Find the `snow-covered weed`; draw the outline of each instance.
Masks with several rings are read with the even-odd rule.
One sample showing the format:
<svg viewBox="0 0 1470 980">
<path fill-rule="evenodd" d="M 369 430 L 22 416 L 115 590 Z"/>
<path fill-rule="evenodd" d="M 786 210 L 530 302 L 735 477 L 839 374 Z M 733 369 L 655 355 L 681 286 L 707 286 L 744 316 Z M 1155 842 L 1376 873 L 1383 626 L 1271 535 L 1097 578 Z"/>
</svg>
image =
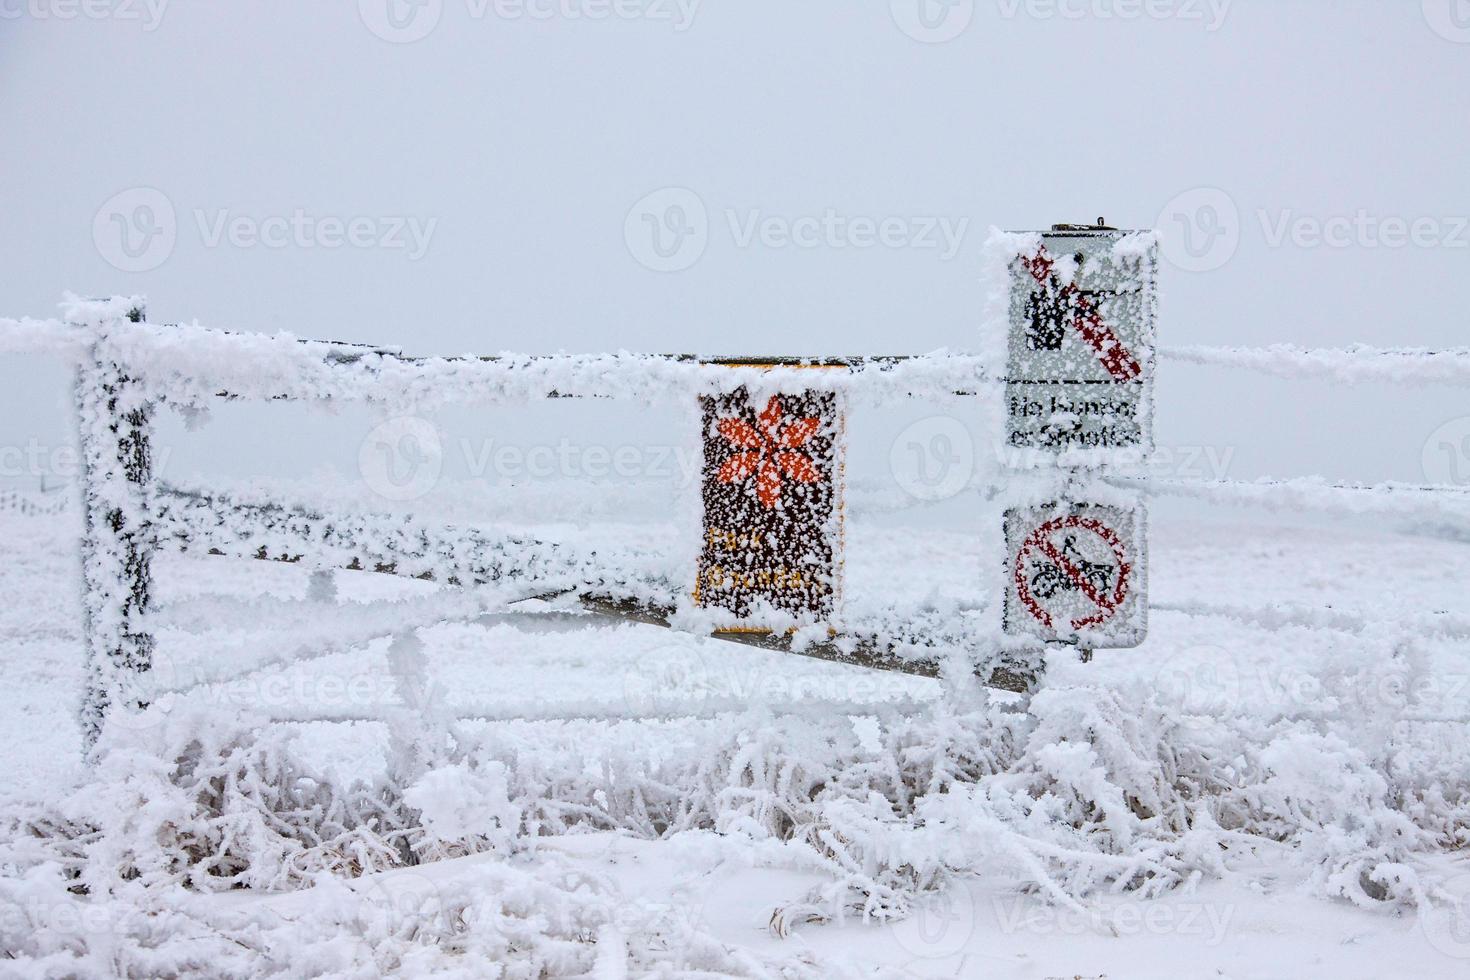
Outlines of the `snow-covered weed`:
<svg viewBox="0 0 1470 980">
<path fill-rule="evenodd" d="M 702 969 L 748 974 L 768 971 L 693 930 L 651 918 L 629 922 L 610 885 L 582 877 L 536 843 L 549 835 L 609 830 L 651 839 L 708 830 L 778 854 L 793 867 L 826 871 L 824 884 L 775 910 L 771 927 L 782 934 L 811 921 L 904 917 L 922 894 L 956 875 L 1002 874 L 1059 904 L 1079 908 L 1100 892 L 1155 896 L 1212 877 L 1251 873 L 1264 856 L 1292 868 L 1312 890 L 1367 906 L 1421 903 L 1426 890 L 1414 857 L 1465 834 L 1463 775 L 1449 760 L 1427 769 L 1416 765 L 1433 747 L 1397 741 L 1383 760 L 1312 719 L 1196 718 L 1185 724 L 1151 695 L 1058 684 L 1021 703 L 954 697 L 923 715 L 817 719 L 758 710 L 706 720 L 612 723 L 521 722 L 416 734 L 414 766 L 390 765 L 377 780 L 344 784 L 311 769 L 291 728 L 180 711 L 153 727 L 111 732 L 90 781 L 54 805 L 11 808 L 1 890 L 7 944 L 40 975 L 66 973 L 54 964 L 109 961 L 124 976 L 207 954 L 219 975 L 253 975 L 289 941 L 308 951 L 304 973 L 350 976 L 491 955 L 516 966 L 506 976 L 585 972 L 613 944 L 649 967 L 698 958 Z M 288 892 L 307 889 L 342 915 L 336 926 L 305 916 L 266 927 L 248 917 L 202 919 L 199 891 Z M 384 898 L 396 879 L 441 858 L 485 853 L 471 883 L 426 878 L 431 913 L 423 914 L 414 890 Z M 33 928 L 36 904 L 75 903 L 110 922 L 105 943 L 86 932 Z"/>
</svg>

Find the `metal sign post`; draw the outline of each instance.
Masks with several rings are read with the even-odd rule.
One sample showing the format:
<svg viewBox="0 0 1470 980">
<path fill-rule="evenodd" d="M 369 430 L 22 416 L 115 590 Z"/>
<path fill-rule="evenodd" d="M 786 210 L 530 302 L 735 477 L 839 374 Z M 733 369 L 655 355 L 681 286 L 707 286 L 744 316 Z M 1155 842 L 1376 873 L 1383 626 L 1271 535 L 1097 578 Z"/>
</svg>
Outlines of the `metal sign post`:
<svg viewBox="0 0 1470 980">
<path fill-rule="evenodd" d="M 1005 512 L 1006 569 L 1003 617 L 1005 632 L 1090 649 L 1131 647 L 1142 643 L 1147 630 L 1145 513 L 1142 503 L 1096 485 L 1100 473 L 1141 462 L 1152 446 L 1152 370 L 1155 339 L 1157 244 L 1152 234 L 1119 232 L 1100 223 L 1096 226 L 1056 226 L 1011 257 L 1005 440 L 1012 469 L 1032 475 L 1052 474 L 1060 483 L 1056 498 L 1044 506 L 1012 507 Z"/>
</svg>

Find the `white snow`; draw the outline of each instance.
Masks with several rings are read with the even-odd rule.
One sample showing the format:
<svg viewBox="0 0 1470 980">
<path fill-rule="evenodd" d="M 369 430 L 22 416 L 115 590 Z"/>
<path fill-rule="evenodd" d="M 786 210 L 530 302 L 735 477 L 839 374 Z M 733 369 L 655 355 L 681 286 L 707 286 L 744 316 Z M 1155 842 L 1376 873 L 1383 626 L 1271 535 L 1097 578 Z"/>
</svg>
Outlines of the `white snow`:
<svg viewBox="0 0 1470 980">
<path fill-rule="evenodd" d="M 941 680 L 882 673 L 706 639 L 686 597 L 692 562 L 690 493 L 650 498 L 624 516 L 596 485 L 549 485 L 476 509 L 466 487 L 398 509 L 326 482 L 173 488 L 128 483 L 129 434 L 108 415 L 159 396 L 199 425 L 220 389 L 252 399 L 287 394 L 321 408 L 356 400 L 392 409 L 537 400 L 554 391 L 684 406 L 746 378 L 724 368 L 638 355 L 405 360 L 396 353 L 205 329 L 123 324 L 132 299 L 70 303 L 64 323 L 0 321 L 0 349 L 49 351 L 98 374 L 80 398 L 94 512 L 85 591 L 79 589 L 79 511 L 0 505 L 10 698 L 0 699 L 0 732 L 9 748 L 0 814 L 0 946 L 17 976 L 119 975 L 886 976 L 1464 975 L 1470 894 L 1470 618 L 1470 554 L 1462 538 L 1412 530 L 1465 517 L 1460 494 L 1409 486 L 1337 487 L 1318 480 L 1201 484 L 1146 478 L 1126 459 L 1088 499 L 1125 502 L 1141 491 L 1315 514 L 1309 522 L 1151 520 L 1149 637 L 1137 650 L 1048 653 L 1044 684 L 1030 696 L 983 689 L 974 672 L 1020 646 L 997 629 L 1000 508 L 1061 498 L 1097 473 L 1007 474 L 1018 459 L 980 460 L 964 520 L 939 528 L 905 524 L 905 501 L 860 493 L 847 523 L 842 643 L 861 633 L 942 662 Z M 771 371 L 756 392 L 796 379 L 864 405 L 992 390 L 993 351 L 828 372 Z M 555 593 L 596 588 L 676 606 L 676 631 L 592 617 Z M 151 611 L 141 614 L 119 585 L 131 546 L 112 523 L 159 531 Z M 100 745 L 84 763 L 78 705 L 89 682 L 115 695 Z M 152 670 L 138 674 L 109 653 L 138 627 L 157 635 Z M 400 574 L 327 570 L 359 554 Z M 1341 363 L 1277 351 L 1282 370 Z M 93 624 L 94 668 L 85 669 L 82 622 Z M 995 422 L 993 398 L 971 405 Z M 97 343 L 83 358 L 75 330 Z"/>
<path fill-rule="evenodd" d="M 68 895 L 38 843 L 11 838 L 0 888 L 15 967 L 38 975 L 197 967 L 237 976 L 278 968 L 301 974 L 483 972 L 486 963 L 538 962 L 553 975 L 685 975 L 698 968 L 736 975 L 880 976 L 1462 976 L 1470 955 L 1453 917 L 1470 868 L 1450 850 L 1465 843 L 1470 656 L 1463 643 L 1422 630 L 1425 618 L 1470 619 L 1470 555 L 1460 543 L 1380 532 L 1179 523 L 1155 528 L 1153 631 L 1144 648 L 1052 663 L 1030 757 L 980 795 L 960 784 L 921 805 L 922 821 L 897 823 L 852 795 L 807 812 L 861 847 L 845 856 L 771 833 L 771 804 L 708 781 L 729 738 L 748 739 L 747 764 L 835 758 L 805 738 L 840 734 L 813 716 L 781 721 L 755 707 L 774 696 L 865 702 L 937 697 L 935 681 L 866 672 L 627 624 L 587 628 L 563 615 L 522 611 L 419 630 L 428 672 L 451 706 L 651 709 L 706 697 L 755 712 L 669 722 L 465 722 L 478 749 L 458 761 L 425 768 L 405 790 L 441 860 L 395 870 L 391 853 L 368 863 L 386 869 L 351 880 L 300 877 L 307 891 L 198 894 L 158 883 L 149 896 L 120 881 L 109 898 Z M 156 811 L 120 823 L 110 859 L 149 840 L 186 798 L 154 795 L 136 761 L 110 760 L 137 790 L 82 766 L 74 714 L 82 675 L 72 553 L 77 515 L 29 516 L 8 510 L 0 518 L 17 557 L 4 568 L 9 603 L 0 614 L 12 666 L 11 697 L 0 701 L 11 820 L 51 811 L 84 822 L 133 798 Z M 235 711 L 303 712 L 399 703 L 384 641 L 265 673 L 275 681 L 199 697 L 199 715 L 178 704 L 170 724 L 228 736 Z M 886 585 L 975 581 L 968 533 L 867 527 L 853 529 L 850 602 L 922 603 L 923 589 L 893 592 Z M 305 567 L 171 554 L 155 572 L 165 610 L 213 601 L 321 606 Z M 354 779 L 383 780 L 400 764 L 389 724 L 303 725 L 293 751 L 332 784 L 338 807 L 362 806 L 344 787 Z M 926 868 L 939 891 L 915 893 L 897 919 L 865 918 L 833 874 L 850 859 L 849 884 L 885 882 L 883 867 Z M 269 657 L 245 622 L 220 621 L 199 633 L 168 633 L 161 646 L 187 664 L 189 644 L 206 644 L 211 665 Z M 435 597 L 433 584 L 361 572 L 334 573 L 340 610 L 368 614 L 371 600 Z M 1442 890 L 1436 903 L 1382 902 L 1362 896 L 1355 863 L 1368 853 L 1422 893 Z M 1238 786 L 1234 803 L 1197 808 L 1187 801 L 1225 788 L 1197 785 L 1166 805 L 1155 769 L 1168 763 L 1187 781 L 1207 773 Z M 1114 865 L 1132 850 L 1175 886 L 1120 893 Z M 1134 809 L 1189 806 L 1194 830 L 1161 837 Z M 601 796 L 634 773 L 673 793 L 666 802 Z M 859 723 L 851 752 L 873 752 L 905 722 Z M 644 821 L 685 795 L 695 818 L 660 830 Z M 1419 618 L 1375 625 L 1387 582 L 1394 608 L 1425 610 Z M 1093 831 L 1076 838 L 1066 814 L 1078 805 L 1099 808 Z M 173 737 L 147 728 L 127 735 L 140 747 Z M 1249 813 L 1250 835 L 1213 826 Z M 519 820 L 551 837 L 505 834 Z M 1025 785 L 1040 777 L 1054 788 L 1037 797 Z M 262 834 L 239 814 L 235 833 Z M 770 789 L 790 793 L 793 770 Z"/>
</svg>

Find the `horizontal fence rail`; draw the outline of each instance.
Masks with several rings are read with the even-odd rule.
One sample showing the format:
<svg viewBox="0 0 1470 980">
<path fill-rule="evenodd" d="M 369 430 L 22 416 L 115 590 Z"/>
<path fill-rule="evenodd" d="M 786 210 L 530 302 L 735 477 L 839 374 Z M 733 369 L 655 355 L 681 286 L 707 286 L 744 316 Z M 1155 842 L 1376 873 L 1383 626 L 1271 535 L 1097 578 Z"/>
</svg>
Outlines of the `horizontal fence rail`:
<svg viewBox="0 0 1470 980">
<path fill-rule="evenodd" d="M 1185 346 L 1161 347 L 1158 352 L 1161 361 L 1241 369 L 1287 378 L 1317 378 L 1340 383 L 1421 383 L 1470 384 L 1470 347 L 1435 350 L 1419 348 L 1380 348 L 1357 344 L 1344 348 L 1307 348 L 1282 344 L 1259 348 L 1220 346 Z"/>
<path fill-rule="evenodd" d="M 297 563 L 307 558 L 310 565 L 378 571 L 454 585 L 477 585 L 500 581 L 583 578 L 592 573 L 591 557 L 578 560 L 559 547 L 523 535 L 490 533 L 478 528 L 434 527 L 403 516 L 381 514 L 329 515 L 317 509 L 283 502 L 244 501 L 227 494 L 160 485 L 154 507 L 160 544 L 183 550 Z"/>
<path fill-rule="evenodd" d="M 137 298 L 72 302 L 65 320 L 0 320 L 0 353 L 49 354 L 77 363 L 85 481 L 90 638 L 88 738 L 95 738 L 109 703 L 143 708 L 152 698 L 128 689 L 128 677 L 149 672 L 156 652 L 149 629 L 207 623 L 203 609 L 153 610 L 148 559 L 157 546 L 404 575 L 464 587 L 463 592 L 405 601 L 325 635 L 307 615 L 282 640 L 284 649 L 244 671 L 202 677 L 163 693 L 177 694 L 327 655 L 434 622 L 503 613 L 527 598 L 565 600 L 601 617 L 676 628 L 682 585 L 661 576 L 619 572 L 617 556 L 578 551 L 559 544 L 491 529 L 438 527 L 386 515 L 344 515 L 273 500 L 238 499 L 214 489 L 161 487 L 152 473 L 149 439 L 157 404 L 191 411 L 217 398 L 370 404 L 400 411 L 425 411 L 450 405 L 521 404 L 548 398 L 579 397 L 689 404 L 690 395 L 788 387 L 841 393 L 851 404 L 880 405 L 912 399 L 996 394 L 1005 383 L 1004 354 L 937 353 L 910 356 L 809 358 L 675 354 L 522 355 L 413 357 L 395 348 L 226 332 L 193 324 L 145 324 Z M 1105 481 L 1120 490 L 1238 505 L 1470 522 L 1470 493 L 1462 487 L 1334 484 L 1318 479 L 1211 481 L 1107 475 Z M 1338 383 L 1470 384 L 1470 349 L 1373 348 L 1315 349 L 1279 345 L 1262 348 L 1184 346 L 1159 349 L 1160 362 L 1232 368 L 1287 378 L 1314 377 Z M 984 652 L 989 683 L 1023 691 L 1036 681 L 1025 666 L 1005 662 L 1007 639 L 983 629 L 965 636 L 944 636 L 920 626 L 901 637 L 852 622 L 850 631 L 818 641 L 780 634 L 717 634 L 720 638 L 846 663 L 937 677 L 941 663 Z M 1159 611 L 1238 619 L 1262 626 L 1367 630 L 1376 624 L 1356 617 L 1299 610 L 1241 610 L 1184 604 Z M 1393 621 L 1430 635 L 1461 636 L 1467 625 L 1456 617 Z M 421 680 L 410 673 L 400 678 L 413 696 Z"/>
<path fill-rule="evenodd" d="M 73 499 L 69 492 L 38 494 L 12 490 L 0 491 L 0 511 L 15 512 L 25 516 L 49 516 L 61 514 L 70 508 Z"/>
<path fill-rule="evenodd" d="M 157 507 L 160 542 L 189 552 L 307 564 L 313 567 L 371 571 L 451 584 L 543 583 L 532 597 L 550 600 L 571 597 L 588 613 L 625 622 L 673 628 L 680 586 L 666 578 L 626 570 L 625 556 L 576 552 L 564 545 L 521 536 L 492 535 L 479 528 L 435 528 L 389 515 L 339 514 L 328 517 L 309 507 L 237 501 L 229 496 L 164 486 Z M 972 653 L 977 637 L 935 635 L 899 639 L 857 629 L 820 641 L 801 641 L 787 635 L 716 631 L 712 638 L 829 661 L 931 677 L 939 676 L 938 654 Z M 1036 677 L 1018 661 L 993 668 L 987 677 L 989 685 L 1018 693 L 1029 689 Z M 228 606 L 195 615 L 195 622 L 205 622 Z M 165 624 L 179 615 L 167 610 L 153 621 Z M 998 634 L 989 641 L 1003 646 L 1007 639 Z"/>
<path fill-rule="evenodd" d="M 1407 517 L 1470 523 L 1470 488 L 1445 485 L 1424 486 L 1393 483 L 1375 484 L 1337 484 L 1316 478 L 1246 481 L 1224 481 L 1123 476 L 1105 476 L 1105 482 L 1120 488 L 1140 491 L 1148 495 L 1181 497 L 1228 505 L 1329 513 L 1345 516 L 1373 515 Z"/>
</svg>

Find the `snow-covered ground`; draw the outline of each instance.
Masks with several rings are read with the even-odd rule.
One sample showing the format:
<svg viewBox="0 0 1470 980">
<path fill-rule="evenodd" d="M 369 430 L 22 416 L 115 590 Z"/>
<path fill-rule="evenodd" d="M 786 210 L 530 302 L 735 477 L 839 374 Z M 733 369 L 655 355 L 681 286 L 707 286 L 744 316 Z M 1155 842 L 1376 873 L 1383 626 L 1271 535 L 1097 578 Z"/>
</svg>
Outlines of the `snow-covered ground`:
<svg viewBox="0 0 1470 980">
<path fill-rule="evenodd" d="M 638 830 L 638 810 L 579 795 L 578 777 L 609 779 L 620 764 L 657 774 L 691 772 L 725 725 L 781 725 L 759 706 L 772 698 L 939 704 L 938 682 L 823 663 L 638 625 L 532 610 L 420 630 L 428 673 L 452 708 L 507 715 L 658 714 L 698 696 L 750 710 L 707 720 L 473 722 L 468 730 L 545 769 L 547 798 L 628 815 L 621 825 L 537 812 L 543 832 L 562 820 L 579 832 L 481 842 L 484 851 L 317 885 L 307 890 L 189 893 L 162 912 L 135 903 L 77 900 L 35 867 L 22 839 L 8 843 L 0 891 L 12 964 L 0 959 L 0 975 L 170 971 L 191 962 L 178 944 L 206 926 L 234 944 L 228 957 L 201 941 L 197 970 L 235 975 L 252 970 L 370 976 L 380 970 L 493 975 L 493 962 L 544 944 L 542 969 L 604 976 L 689 974 L 1061 977 L 1465 977 L 1470 970 L 1470 861 L 1463 858 L 1467 758 L 1470 754 L 1470 545 L 1386 529 L 1251 523 L 1156 520 L 1152 532 L 1152 631 L 1141 649 L 1101 653 L 1088 665 L 1060 655 L 1050 664 L 1046 686 L 1104 713 L 1077 723 L 1075 736 L 1098 749 L 1090 765 L 1037 751 L 1055 780 L 1128 782 L 1108 725 L 1136 736 L 1137 766 L 1157 735 L 1179 782 L 1214 771 L 1280 832 L 1177 850 L 1187 872 L 1177 888 L 1090 888 L 1077 900 L 1036 890 L 1043 874 L 959 813 L 936 810 L 867 856 L 862 875 L 905 862 L 902 849 L 935 846 L 953 871 L 897 921 L 877 921 L 828 901 L 834 868 L 814 851 L 731 822 Z M 73 788 L 98 779 L 83 762 L 75 716 L 82 681 L 74 513 L 35 517 L 0 511 L 5 603 L 0 612 L 8 686 L 0 707 L 7 812 L 57 805 L 72 820 L 89 819 Z M 270 653 L 269 622 L 225 615 L 209 598 L 285 600 L 280 616 L 328 618 L 372 601 L 435 591 L 431 584 L 366 573 L 336 573 L 337 600 L 312 599 L 307 569 L 274 563 L 169 555 L 155 570 L 159 603 L 173 625 L 160 633 L 164 678 L 178 688 L 204 666 L 247 665 Z M 258 710 L 273 717 L 370 716 L 399 702 L 386 640 L 195 694 L 196 722 Z M 981 577 L 974 533 L 858 522 L 849 528 L 849 602 L 925 606 L 972 599 Z M 390 722 L 298 724 L 298 750 L 316 772 L 337 783 L 386 778 L 391 767 Z M 494 764 L 422 774 L 417 798 L 446 840 L 517 795 Z M 1332 871 L 1357 850 L 1376 853 L 1419 890 L 1420 901 L 1346 901 Z M 1105 816 L 1116 844 L 1150 824 L 1144 793 L 1129 793 L 1135 830 Z M 876 744 L 890 724 L 881 711 L 849 722 L 862 745 Z M 657 543 L 672 531 L 651 525 L 601 531 Z M 1041 811 L 1060 821 L 1066 804 L 1042 796 Z M 708 787 L 666 786 L 674 798 Z M 1215 749 L 1208 771 L 1188 764 Z M 1044 841 L 1030 855 L 1062 852 Z M 761 731 L 730 735 L 757 744 Z"/>
</svg>

